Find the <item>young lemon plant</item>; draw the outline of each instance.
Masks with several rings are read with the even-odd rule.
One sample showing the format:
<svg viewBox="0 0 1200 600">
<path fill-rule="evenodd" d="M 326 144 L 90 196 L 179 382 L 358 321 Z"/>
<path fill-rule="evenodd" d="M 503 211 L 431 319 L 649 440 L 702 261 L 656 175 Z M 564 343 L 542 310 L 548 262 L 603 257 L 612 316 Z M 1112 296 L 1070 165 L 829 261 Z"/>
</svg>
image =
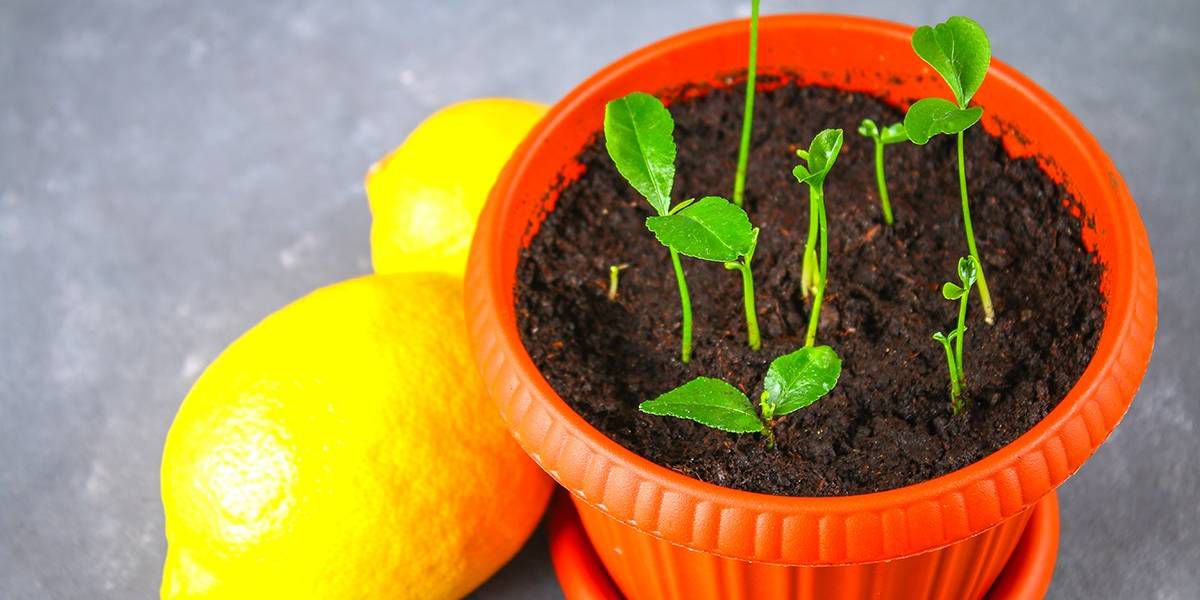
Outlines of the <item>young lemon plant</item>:
<svg viewBox="0 0 1200 600">
<path fill-rule="evenodd" d="M 735 433 L 761 433 L 766 439 L 768 449 L 775 446 L 774 428 L 775 419 L 809 406 L 828 393 L 835 387 L 841 372 L 841 361 L 835 352 L 826 345 L 814 348 L 806 347 L 777 358 L 770 364 L 757 410 L 745 393 L 723 380 L 709 377 L 698 377 L 653 399 L 641 403 L 639 409 L 648 414 L 688 419 L 713 428 Z"/>
<path fill-rule="evenodd" d="M 669 112 L 657 98 L 639 91 L 607 104 L 604 127 L 607 149 L 618 170 L 650 203 L 657 213 L 646 220 L 647 227 L 670 252 L 678 283 L 683 314 L 683 339 L 682 362 L 690 361 L 692 334 L 692 314 L 686 281 L 679 255 L 723 263 L 726 268 L 741 271 L 748 341 L 751 348 L 759 350 L 761 342 L 756 315 L 751 261 L 757 244 L 759 229 L 752 226 L 744 210 L 719 196 L 708 196 L 699 200 L 689 199 L 673 207 L 669 204 L 675 171 L 674 122 Z"/>
<path fill-rule="evenodd" d="M 969 107 L 969 102 L 984 81 L 990 62 L 990 43 L 983 28 L 973 20 L 959 15 L 933 27 L 923 25 L 913 33 L 911 43 L 918 56 L 940 74 L 955 98 L 954 102 L 941 98 L 927 98 L 919 100 L 910 107 L 904 119 L 904 127 L 909 140 L 922 146 L 937 134 L 956 134 L 958 175 L 965 233 L 970 254 L 977 266 L 979 292 L 987 323 L 994 324 L 994 310 L 973 233 L 965 172 L 964 149 L 964 132 L 980 120 L 983 110 L 980 106 Z"/>
<path fill-rule="evenodd" d="M 759 0 L 751 0 L 751 8 L 747 76 L 745 91 L 744 111 L 733 195 L 733 202 L 739 207 L 743 206 L 744 198 L 745 179 L 749 152 L 756 85 Z"/>
<path fill-rule="evenodd" d="M 804 252 L 801 280 L 802 296 L 811 287 L 815 294 L 806 336 L 806 346 L 811 347 L 814 341 L 826 284 L 828 251 L 827 219 L 824 202 L 824 181 L 837 158 L 843 142 L 843 131 L 839 129 L 826 129 L 817 134 L 810 144 L 809 150 L 797 150 L 797 154 L 807 164 L 794 166 L 793 173 L 799 183 L 808 184 L 810 196 L 809 208 L 810 224 Z M 814 248 L 819 237 L 820 253 L 819 261 Z"/>
<path fill-rule="evenodd" d="M 751 263 L 757 244 L 759 229 L 752 226 L 745 211 L 722 197 L 708 196 L 696 201 L 685 201 L 667 214 L 648 218 L 646 224 L 660 242 L 676 253 L 698 259 L 723 263 L 727 269 L 740 271 L 743 284 L 743 300 L 747 329 L 748 345 L 755 350 L 761 349 L 761 342 L 756 313 Z"/>
<path fill-rule="evenodd" d="M 882 212 L 886 225 L 892 225 L 894 221 L 890 204 L 884 166 L 884 146 L 909 141 L 903 123 L 895 123 L 881 129 L 869 118 L 862 121 L 857 131 L 860 135 L 870 138 L 874 141 L 874 155 L 876 176 Z"/>
<path fill-rule="evenodd" d="M 841 360 L 831 347 L 814 345 L 827 268 L 827 226 L 823 202 L 823 181 L 836 159 L 842 143 L 842 130 L 825 130 L 815 137 L 808 151 L 798 151 L 808 166 L 797 166 L 794 172 L 798 180 L 810 186 L 810 212 L 815 227 L 810 231 L 808 254 L 815 254 L 810 247 L 820 234 L 821 250 L 819 275 L 813 275 L 816 281 L 815 296 L 804 347 L 772 360 L 765 378 L 757 409 L 744 392 L 723 380 L 709 377 L 698 377 L 639 406 L 640 410 L 649 414 L 688 419 L 710 427 L 736 433 L 762 433 L 771 449 L 775 444 L 774 427 L 775 419 L 810 405 L 831 391 L 836 385 L 841 372 Z M 724 261 L 727 268 L 742 270 L 748 327 L 752 337 L 751 346 L 757 348 L 757 326 L 753 318 L 753 292 L 750 264 L 758 234 L 743 211 L 721 198 L 707 197 L 693 204 L 689 203 L 663 220 L 653 216 L 647 223 L 662 242 L 690 256 Z M 676 219 L 679 231 L 664 234 L 669 219 Z M 702 215 L 686 224 L 680 217 L 691 213 Z"/>
<path fill-rule="evenodd" d="M 957 273 L 961 284 L 946 282 L 941 290 L 945 299 L 959 302 L 957 326 L 948 334 L 936 331 L 932 337 L 942 345 L 945 351 L 949 375 L 952 414 L 956 415 L 960 413 L 964 405 L 961 394 L 965 381 L 965 375 L 963 359 L 963 345 L 966 328 L 967 303 L 971 287 L 975 284 L 978 272 L 976 260 L 971 256 L 960 258 L 957 265 Z"/>
<path fill-rule="evenodd" d="M 606 104 L 604 126 L 606 150 L 619 172 L 647 201 L 659 216 L 667 216 L 671 210 L 671 194 L 675 173 L 676 146 L 673 138 L 674 122 L 669 112 L 657 98 L 641 92 L 635 92 Z M 670 248 L 670 256 L 678 285 L 682 319 L 681 361 L 689 363 L 692 350 L 692 311 L 685 274 L 677 251 Z"/>
</svg>

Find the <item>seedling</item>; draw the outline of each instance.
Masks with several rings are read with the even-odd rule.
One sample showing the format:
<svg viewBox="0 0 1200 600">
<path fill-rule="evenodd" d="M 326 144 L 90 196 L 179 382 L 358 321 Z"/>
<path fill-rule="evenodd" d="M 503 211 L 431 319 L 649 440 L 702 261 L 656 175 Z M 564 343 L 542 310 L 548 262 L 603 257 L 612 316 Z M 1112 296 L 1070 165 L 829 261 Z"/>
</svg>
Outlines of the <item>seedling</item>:
<svg viewBox="0 0 1200 600">
<path fill-rule="evenodd" d="M 792 171 L 798 182 L 809 186 L 809 206 L 810 224 L 804 252 L 801 280 L 802 295 L 806 296 L 810 286 L 814 288 L 814 299 L 806 336 L 806 347 L 813 346 L 826 283 L 828 252 L 827 218 L 824 203 L 824 180 L 835 162 L 843 142 L 843 131 L 839 129 L 826 129 L 817 134 L 812 141 L 808 151 L 797 150 L 797 154 L 807 165 L 797 165 Z M 820 257 L 818 262 L 813 248 L 819 236 Z"/>
<path fill-rule="evenodd" d="M 894 221 L 889 199 L 884 167 L 884 146 L 901 142 L 907 142 L 908 138 L 903 123 L 895 123 L 880 130 L 872 119 L 864 119 L 857 130 L 860 135 L 873 139 L 874 143 L 875 170 L 882 212 L 886 224 L 890 226 Z"/>
<path fill-rule="evenodd" d="M 957 163 L 964 227 L 970 255 L 976 262 L 980 297 L 988 325 L 994 323 L 994 311 L 972 229 L 965 172 L 964 151 L 964 131 L 980 120 L 983 110 L 980 106 L 968 107 L 969 102 L 984 80 L 990 61 L 990 44 L 983 27 L 967 17 L 953 16 L 946 21 L 933 27 L 923 25 L 912 34 L 912 45 L 917 55 L 939 73 L 954 95 L 955 103 L 939 98 L 926 98 L 918 101 L 909 108 L 904 120 L 905 133 L 912 142 L 923 145 L 936 134 L 955 134 L 957 142 Z"/>
<path fill-rule="evenodd" d="M 749 50 L 743 119 L 733 196 L 733 201 L 739 207 L 743 206 L 745 179 L 751 135 L 751 130 L 756 84 L 757 47 L 758 29 L 759 0 L 751 0 L 751 7 Z"/>
<path fill-rule="evenodd" d="M 670 199 L 675 173 L 676 146 L 673 137 L 674 122 L 669 112 L 657 98 L 641 92 L 635 92 L 608 103 L 605 108 L 604 127 L 606 149 L 621 175 L 645 198 L 659 216 L 666 216 L 671 212 Z M 684 364 L 690 362 L 692 343 L 692 311 L 686 280 L 678 252 L 671 247 L 670 255 L 678 286 L 682 319 L 681 359 Z"/>
<path fill-rule="evenodd" d="M 956 328 L 949 333 L 935 332 L 932 338 L 942 344 L 946 354 L 950 382 L 952 414 L 956 415 L 960 413 L 963 407 L 961 395 L 965 380 L 963 357 L 963 341 L 966 329 L 965 319 L 970 288 L 975 284 L 978 272 L 976 260 L 971 256 L 960 258 L 957 265 L 957 273 L 960 280 L 959 286 L 949 281 L 943 285 L 942 294 L 946 299 L 959 301 L 958 319 Z"/>
<path fill-rule="evenodd" d="M 628 264 L 624 263 L 619 265 L 610 265 L 609 270 L 609 276 L 608 299 L 615 301 L 618 293 L 620 271 L 628 267 Z"/>
<path fill-rule="evenodd" d="M 698 377 L 639 406 L 640 410 L 649 414 L 688 419 L 713 428 L 735 433 L 760 433 L 766 438 L 768 449 L 775 446 L 773 427 L 776 419 L 812 404 L 828 393 L 836 386 L 841 370 L 841 361 L 835 352 L 827 346 L 803 348 L 777 358 L 771 363 L 764 381 L 764 390 L 760 396 L 758 412 L 743 391 L 720 379 Z"/>
<path fill-rule="evenodd" d="M 749 346 L 755 350 L 760 349 L 761 343 L 756 314 L 751 263 L 757 243 L 759 229 L 752 226 L 745 211 L 721 197 L 708 196 L 694 202 L 690 200 L 680 204 L 666 215 L 654 216 L 647 219 L 646 224 L 660 242 L 678 254 L 709 261 L 720 262 L 728 269 L 741 271 L 743 284 L 743 296 Z"/>
</svg>

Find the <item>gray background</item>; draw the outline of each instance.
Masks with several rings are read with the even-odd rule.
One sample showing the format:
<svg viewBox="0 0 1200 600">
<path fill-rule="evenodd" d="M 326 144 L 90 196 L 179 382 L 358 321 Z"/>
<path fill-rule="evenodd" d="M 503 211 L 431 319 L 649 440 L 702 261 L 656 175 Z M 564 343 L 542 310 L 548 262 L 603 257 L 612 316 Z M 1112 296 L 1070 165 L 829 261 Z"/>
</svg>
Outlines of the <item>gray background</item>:
<svg viewBox="0 0 1200 600">
<path fill-rule="evenodd" d="M 282 3 L 121 0 L 102 2 L 3 0 L 0 4 L 0 598 L 146 598 L 156 593 L 165 546 L 158 486 L 161 443 L 179 403 L 201 370 L 227 343 L 270 311 L 318 286 L 368 271 L 368 213 L 361 183 L 364 170 L 435 108 L 458 99 L 503 94 L 551 102 L 597 68 L 654 39 L 700 24 L 748 14 L 746 1 L 644 2 L 388 2 L 381 0 Z M 1057 598 L 1194 598 L 1200 596 L 1200 435 L 1199 319 L 1189 306 L 1199 294 L 1196 208 L 1200 77 L 1200 3 L 1075 0 L 1070 2 L 787 2 L 766 0 L 763 12 L 836 10 L 912 23 L 934 22 L 952 14 L 971 14 L 989 30 L 996 55 L 1029 75 L 1062 100 L 1092 130 L 1125 175 L 1149 230 L 1159 272 L 1161 321 L 1154 360 L 1137 400 L 1121 427 L 1081 472 L 1062 487 L 1062 544 L 1051 595 Z M 514 562 L 478 592 L 484 598 L 557 598 L 541 532 Z"/>
</svg>

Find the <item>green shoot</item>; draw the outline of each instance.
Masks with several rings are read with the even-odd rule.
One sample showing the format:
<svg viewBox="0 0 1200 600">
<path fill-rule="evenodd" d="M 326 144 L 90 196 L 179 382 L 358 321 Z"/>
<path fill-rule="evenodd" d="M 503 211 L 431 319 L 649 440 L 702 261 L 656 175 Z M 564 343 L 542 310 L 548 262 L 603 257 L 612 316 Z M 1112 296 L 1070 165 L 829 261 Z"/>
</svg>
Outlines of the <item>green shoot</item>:
<svg viewBox="0 0 1200 600">
<path fill-rule="evenodd" d="M 756 83 L 759 0 L 751 0 L 749 52 L 745 93 L 744 112 L 733 196 L 733 202 L 739 207 L 743 207 L 746 170 L 748 161 Z"/>
<path fill-rule="evenodd" d="M 912 45 L 918 56 L 938 72 L 951 90 L 956 102 L 938 98 L 926 98 L 918 101 L 909 108 L 904 120 L 906 134 L 913 143 L 923 145 L 936 134 L 955 134 L 957 139 L 957 163 L 964 227 L 970 255 L 975 260 L 978 272 L 978 288 L 987 324 L 994 324 L 994 310 L 973 234 L 965 172 L 964 151 L 964 131 L 980 120 L 983 110 L 980 106 L 968 107 L 969 102 L 984 80 L 990 63 L 990 44 L 983 28 L 976 22 L 966 17 L 954 16 L 934 27 L 922 26 L 912 34 Z"/>
<path fill-rule="evenodd" d="M 610 300 L 615 301 L 618 294 L 619 278 L 620 271 L 630 266 L 626 263 L 618 265 L 611 265 L 609 268 L 609 278 L 608 297 Z"/>
<path fill-rule="evenodd" d="M 761 433 L 766 439 L 768 449 L 775 446 L 774 427 L 775 419 L 811 405 L 835 387 L 841 372 L 841 360 L 833 349 L 827 346 L 806 347 L 776 358 L 770 365 L 764 381 L 764 390 L 760 397 L 758 412 L 743 392 L 723 380 L 706 377 L 698 377 L 639 406 L 640 410 L 649 414 L 689 419 L 712 428 L 735 433 Z"/>
<path fill-rule="evenodd" d="M 606 149 L 621 175 L 649 202 L 659 216 L 670 214 L 670 196 L 675 174 L 676 145 L 673 138 L 674 122 L 669 112 L 657 98 L 641 92 L 635 92 L 608 103 L 605 108 L 604 127 Z M 670 255 L 679 290 L 682 320 L 681 361 L 686 364 L 690 361 L 692 344 L 692 318 L 691 305 L 685 275 L 677 252 L 671 248 Z"/>
<path fill-rule="evenodd" d="M 648 218 L 646 224 L 660 242 L 676 253 L 703 260 L 723 263 L 727 269 L 741 271 L 743 283 L 743 295 L 749 346 L 755 350 L 762 348 L 756 314 L 751 262 L 757 243 L 759 229 L 752 226 L 744 210 L 718 196 L 709 196 L 693 202 L 689 200 L 667 214 Z"/>
<path fill-rule="evenodd" d="M 909 141 L 903 123 L 895 123 L 880 130 L 872 119 L 864 119 L 857 130 L 860 135 L 871 138 L 874 142 L 875 170 L 882 212 L 886 225 L 892 226 L 894 222 L 889 199 L 884 167 L 884 146 L 891 144 Z"/>
<path fill-rule="evenodd" d="M 971 256 L 960 258 L 957 265 L 957 273 L 961 284 L 948 282 L 943 285 L 942 292 L 944 299 L 959 301 L 958 319 L 956 328 L 946 335 L 939 331 L 933 334 L 933 339 L 941 343 L 946 353 L 950 382 L 952 414 L 956 415 L 960 413 L 964 405 L 961 395 L 965 380 L 963 357 L 963 344 L 966 328 L 966 315 L 968 299 L 971 287 L 976 283 L 978 270 L 976 260 Z"/>
<path fill-rule="evenodd" d="M 809 211 L 810 225 L 806 242 L 802 267 L 801 286 L 803 297 L 811 285 L 814 291 L 814 299 L 806 335 L 806 347 L 813 347 L 819 319 L 819 315 L 826 285 L 828 253 L 827 219 L 824 203 L 824 180 L 835 162 L 843 142 L 843 131 L 839 129 L 826 129 L 817 134 L 812 141 L 808 151 L 798 150 L 796 154 L 808 164 L 795 166 L 792 173 L 800 183 L 808 185 L 810 193 Z M 818 262 L 814 250 L 819 234 L 820 257 Z"/>
</svg>

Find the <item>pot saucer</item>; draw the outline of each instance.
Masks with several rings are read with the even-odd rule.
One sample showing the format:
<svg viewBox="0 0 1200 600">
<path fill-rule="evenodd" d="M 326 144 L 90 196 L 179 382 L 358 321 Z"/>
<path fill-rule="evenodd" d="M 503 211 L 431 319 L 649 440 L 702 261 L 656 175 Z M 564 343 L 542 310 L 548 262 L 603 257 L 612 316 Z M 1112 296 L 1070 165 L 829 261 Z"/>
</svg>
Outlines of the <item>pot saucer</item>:
<svg viewBox="0 0 1200 600">
<path fill-rule="evenodd" d="M 559 491 L 551 504 L 548 528 L 550 552 L 554 568 L 566 600 L 623 600 L 623 596 L 606 572 L 603 565 L 591 546 L 573 505 L 566 493 Z M 1007 564 L 986 596 L 987 600 L 1033 600 L 1043 598 L 1050 584 L 1056 559 L 1059 537 L 1059 512 L 1056 492 L 1052 492 L 1037 503 L 1029 523 Z"/>
</svg>

